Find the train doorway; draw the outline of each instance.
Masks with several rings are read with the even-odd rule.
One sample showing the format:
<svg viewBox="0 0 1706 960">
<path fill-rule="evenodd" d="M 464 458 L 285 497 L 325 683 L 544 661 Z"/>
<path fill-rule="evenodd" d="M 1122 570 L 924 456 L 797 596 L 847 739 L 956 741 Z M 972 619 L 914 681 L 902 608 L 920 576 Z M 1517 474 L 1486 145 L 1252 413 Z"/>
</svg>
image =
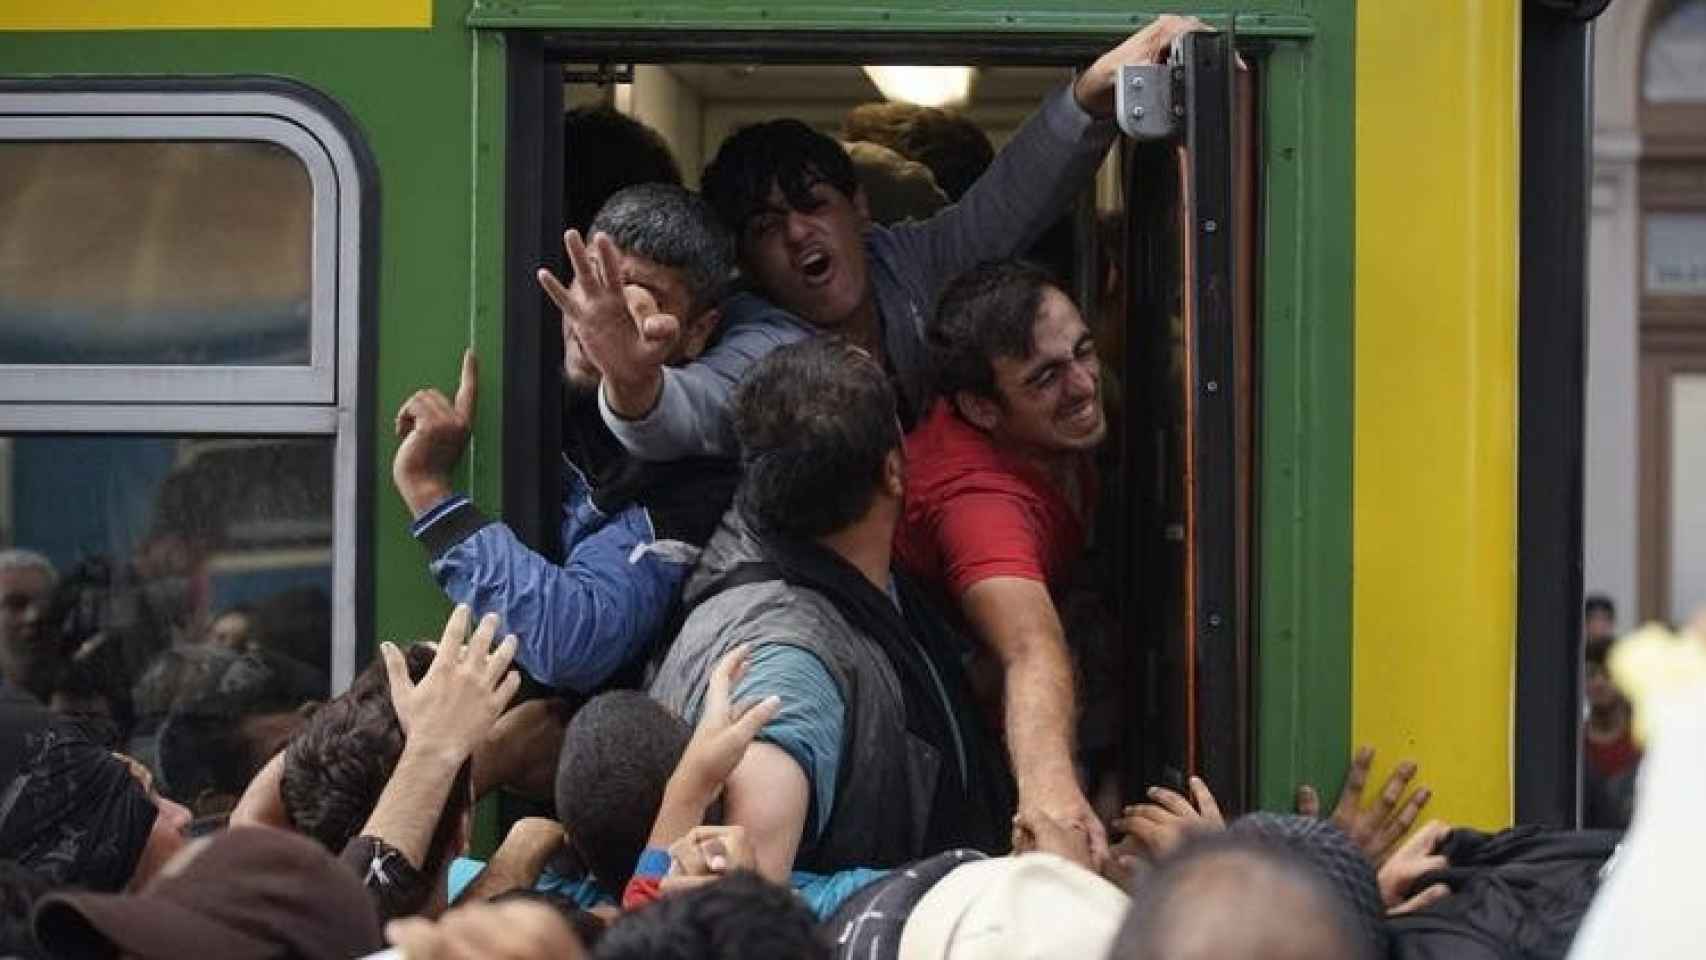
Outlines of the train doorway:
<svg viewBox="0 0 1706 960">
<path fill-rule="evenodd" d="M 1056 598 L 1077 663 L 1080 707 L 1079 760 L 1091 798 L 1108 814 L 1147 785 L 1202 774 L 1229 810 L 1245 810 L 1253 800 L 1252 603 L 1256 476 L 1254 424 L 1258 209 L 1255 120 L 1262 61 L 1253 48 L 1235 70 L 1231 37 L 1194 37 L 1168 76 L 1178 111 L 1169 133 L 1140 143 L 1123 137 L 1072 209 L 1031 254 L 1061 275 L 1096 334 L 1103 362 L 1110 435 L 1097 456 L 1102 491 L 1090 546 L 1073 590 Z M 755 33 L 694 37 L 566 33 L 510 33 L 506 200 L 505 515 L 519 533 L 550 553 L 560 409 L 553 401 L 561 355 L 556 317 L 531 280 L 538 263 L 562 269 L 562 215 L 576 192 L 575 144 L 564 144 L 563 111 L 599 102 L 647 122 L 665 136 L 690 186 L 723 138 L 744 124 L 788 115 L 840 137 L 853 107 L 883 99 L 867 66 L 956 66 L 977 71 L 961 110 L 998 148 L 1043 98 L 1107 48 L 1106 40 L 1065 37 L 861 37 Z"/>
</svg>

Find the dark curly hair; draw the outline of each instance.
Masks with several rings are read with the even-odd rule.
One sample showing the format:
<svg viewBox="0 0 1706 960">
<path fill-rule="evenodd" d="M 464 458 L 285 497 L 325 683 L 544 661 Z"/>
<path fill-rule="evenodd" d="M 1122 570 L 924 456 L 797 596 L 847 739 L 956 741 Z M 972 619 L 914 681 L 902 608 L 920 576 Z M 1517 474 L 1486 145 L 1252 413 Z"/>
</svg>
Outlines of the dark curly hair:
<svg viewBox="0 0 1706 960">
<path fill-rule="evenodd" d="M 772 884 L 753 873 L 741 872 L 700 888 L 668 897 L 623 917 L 607 931 L 594 954 L 596 960 L 806 960 L 826 960 L 831 954 L 810 912 L 793 892 Z"/>
<path fill-rule="evenodd" d="M 966 271 L 949 283 L 940 297 L 937 310 L 926 326 L 926 339 L 935 376 L 935 394 L 950 398 L 961 390 L 998 400 L 993 360 L 998 357 L 1023 360 L 1035 352 L 1034 325 L 1046 288 L 1062 289 L 1053 275 L 1045 268 L 1021 259 L 987 261 Z"/>
<path fill-rule="evenodd" d="M 741 449 L 743 476 L 736 500 L 749 518 L 764 528 L 793 538 L 812 539 L 843 529 L 864 515 L 882 481 L 886 457 L 902 443 L 895 394 L 881 368 L 867 355 L 835 338 L 815 337 L 774 350 L 755 366 L 736 392 L 735 428 Z"/>
<path fill-rule="evenodd" d="M 767 203 L 772 187 L 779 187 L 787 202 L 797 210 L 808 211 L 818 207 L 810 191 L 818 183 L 826 183 L 851 199 L 859 187 L 853 163 L 840 143 L 796 119 L 784 118 L 744 127 L 724 142 L 702 175 L 701 188 L 706 200 L 740 243 L 748 220 Z"/>
<path fill-rule="evenodd" d="M 376 806 L 401 757 L 405 737 L 390 699 L 382 660 L 376 659 L 344 695 L 320 708 L 294 736 L 286 750 L 280 790 L 285 809 L 293 825 L 337 856 L 359 833 Z M 472 803 L 471 764 L 465 761 L 453 783 L 421 869 L 429 877 L 436 876 L 448 860 L 450 841 L 461 817 Z M 414 645 L 404 653 L 410 675 L 417 682 L 424 676 L 435 653 L 425 645 Z"/>
</svg>

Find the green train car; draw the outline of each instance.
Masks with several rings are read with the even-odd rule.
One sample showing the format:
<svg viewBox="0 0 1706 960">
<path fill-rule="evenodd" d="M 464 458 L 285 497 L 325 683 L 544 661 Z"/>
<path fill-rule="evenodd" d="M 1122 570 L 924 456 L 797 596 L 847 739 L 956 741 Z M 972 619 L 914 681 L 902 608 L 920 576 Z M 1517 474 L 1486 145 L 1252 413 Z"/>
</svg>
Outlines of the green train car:
<svg viewBox="0 0 1706 960">
<path fill-rule="evenodd" d="M 1148 0 L 994 0 L 864 3 L 841 0 L 271 0 L 80 5 L 17 1 L 0 8 L 0 543 L 43 550 L 68 574 L 106 580 L 108 633 L 151 610 L 172 608 L 171 639 L 193 645 L 217 630 L 283 635 L 338 688 L 371 657 L 377 640 L 433 636 L 446 610 L 389 479 L 396 406 L 420 385 L 452 387 L 465 345 L 482 358 L 481 402 L 460 485 L 546 550 L 555 511 L 558 323 L 531 276 L 539 264 L 561 268 L 562 207 L 576 191 L 575 143 L 564 144 L 562 114 L 575 103 L 608 102 L 661 130 L 689 178 L 739 123 L 788 114 L 833 131 L 848 107 L 877 97 L 862 66 L 964 65 L 979 71 L 966 112 L 999 142 L 1051 87 L 1162 11 L 1198 14 L 1221 32 L 1219 49 L 1178 79 L 1190 105 L 1171 138 L 1118 146 L 1067 228 L 1066 265 L 1120 387 L 1096 543 L 1117 787 L 1197 769 L 1235 806 L 1286 806 L 1298 781 L 1335 785 L 1354 741 L 1419 759 L 1441 817 L 1481 825 L 1574 814 L 1575 677 L 1569 637 L 1579 611 L 1580 519 L 1568 520 L 1569 424 L 1580 422 L 1580 329 L 1530 336 L 1531 312 L 1571 290 L 1569 207 L 1581 203 L 1582 163 L 1563 163 L 1584 114 L 1585 24 L 1544 4 L 1505 0 L 1199 0 L 1175 10 Z"/>
</svg>

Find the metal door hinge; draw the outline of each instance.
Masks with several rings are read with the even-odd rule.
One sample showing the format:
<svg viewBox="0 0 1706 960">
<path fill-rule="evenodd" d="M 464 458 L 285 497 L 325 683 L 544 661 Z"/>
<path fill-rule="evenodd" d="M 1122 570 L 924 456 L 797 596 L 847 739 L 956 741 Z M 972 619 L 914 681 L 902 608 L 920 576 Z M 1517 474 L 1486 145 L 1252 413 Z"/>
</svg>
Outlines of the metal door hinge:
<svg viewBox="0 0 1706 960">
<path fill-rule="evenodd" d="M 1167 64 L 1125 65 L 1119 68 L 1116 89 L 1116 118 L 1119 128 L 1138 142 L 1171 139 L 1180 131 L 1185 112 L 1183 89 L 1184 68 Z"/>
</svg>

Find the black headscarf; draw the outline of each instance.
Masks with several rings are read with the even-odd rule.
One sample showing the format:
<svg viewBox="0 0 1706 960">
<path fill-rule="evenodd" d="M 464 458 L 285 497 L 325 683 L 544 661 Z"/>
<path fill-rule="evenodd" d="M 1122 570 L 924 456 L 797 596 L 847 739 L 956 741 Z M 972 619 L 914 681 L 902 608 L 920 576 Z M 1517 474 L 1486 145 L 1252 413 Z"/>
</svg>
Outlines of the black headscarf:
<svg viewBox="0 0 1706 960">
<path fill-rule="evenodd" d="M 120 891 L 130 882 L 159 811 L 122 761 L 90 740 L 76 728 L 61 721 L 33 700 L 12 691 L 0 691 L 0 858 L 13 860 L 57 886 L 76 886 L 98 891 Z"/>
</svg>

